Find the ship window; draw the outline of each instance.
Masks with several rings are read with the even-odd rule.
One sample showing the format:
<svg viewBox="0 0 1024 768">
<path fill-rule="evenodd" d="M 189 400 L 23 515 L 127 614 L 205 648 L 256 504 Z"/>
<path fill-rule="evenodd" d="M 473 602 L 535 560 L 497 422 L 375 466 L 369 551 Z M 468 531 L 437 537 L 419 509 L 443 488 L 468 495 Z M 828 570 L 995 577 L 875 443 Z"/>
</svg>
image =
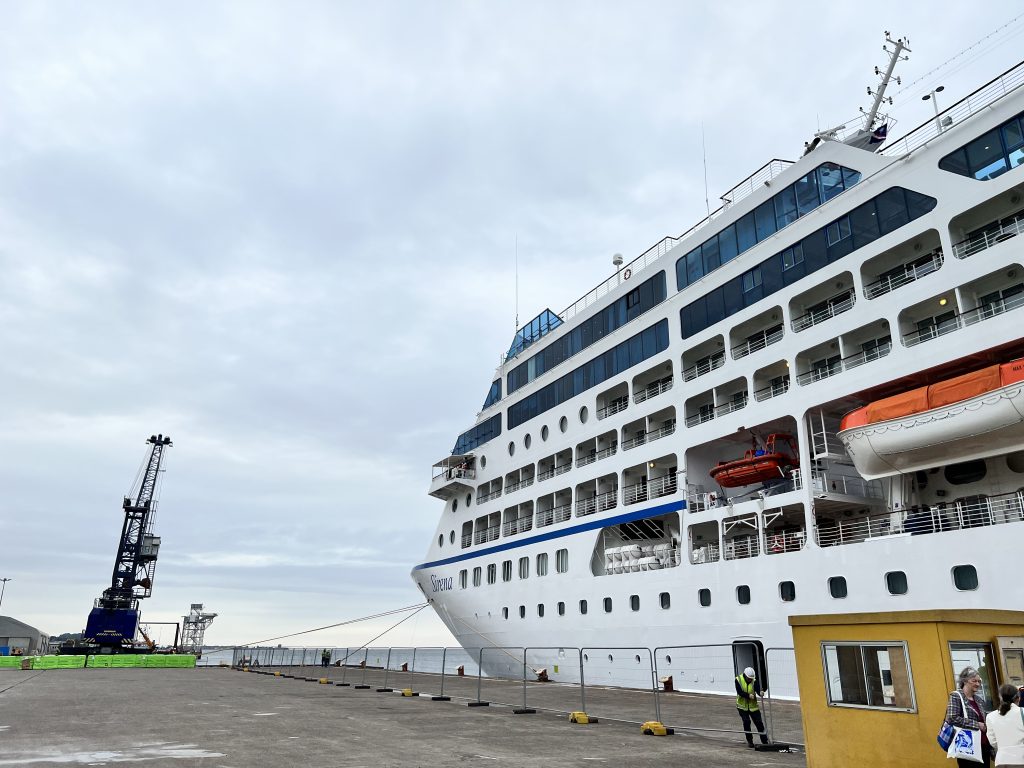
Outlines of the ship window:
<svg viewBox="0 0 1024 768">
<path fill-rule="evenodd" d="M 845 578 L 846 577 L 838 576 L 828 578 L 828 586 L 831 597 L 837 599 L 843 599 L 847 597 L 848 592 L 847 582 Z"/>
<path fill-rule="evenodd" d="M 902 571 L 886 572 L 885 579 L 887 587 L 890 594 L 895 595 L 902 595 L 907 593 L 908 589 L 908 582 L 906 573 Z"/>
<path fill-rule="evenodd" d="M 512 577 L 512 560 L 505 560 L 502 564 L 502 581 L 507 582 L 511 581 Z"/>
<path fill-rule="evenodd" d="M 834 245 L 842 240 L 850 237 L 851 233 L 851 228 L 849 216 L 845 216 L 840 219 L 828 225 L 826 229 L 827 243 L 830 246 Z"/>
<path fill-rule="evenodd" d="M 916 707 L 906 643 L 822 643 L 821 648 L 827 684 L 827 700 L 829 705 L 838 706 L 866 707 L 893 710 L 915 711 Z"/>
<path fill-rule="evenodd" d="M 803 262 L 804 258 L 801 244 L 798 244 L 782 252 L 782 258 L 783 270 L 788 270 Z"/>
<path fill-rule="evenodd" d="M 606 596 L 603 600 L 603 608 L 606 613 L 611 613 L 613 608 L 612 598 Z"/>
<path fill-rule="evenodd" d="M 544 616 L 545 610 L 544 603 L 543 605 L 542 603 L 537 605 L 537 616 L 543 618 Z"/>
<path fill-rule="evenodd" d="M 507 620 L 509 615 L 509 611 L 508 607 L 503 607 L 502 610 L 503 619 Z"/>
<path fill-rule="evenodd" d="M 523 437 L 524 448 L 529 449 L 532 443 L 532 436 L 528 433 Z"/>
<path fill-rule="evenodd" d="M 986 464 L 984 460 L 976 460 L 946 465 L 944 468 L 944 477 L 950 484 L 957 485 L 963 485 L 977 482 L 981 480 L 986 476 L 987 470 Z"/>
<path fill-rule="evenodd" d="M 562 600 L 557 603 L 557 611 L 559 616 L 565 616 L 565 604 Z"/>
<path fill-rule="evenodd" d="M 508 452 L 510 456 L 514 455 L 515 449 L 515 443 L 511 440 L 508 444 Z"/>
<path fill-rule="evenodd" d="M 736 589 L 736 595 L 738 603 L 742 605 L 746 605 L 750 603 L 751 598 L 749 585 L 739 585 Z"/>
<path fill-rule="evenodd" d="M 473 586 L 478 588 L 481 584 L 482 578 L 482 569 L 479 565 L 473 569 Z"/>
<path fill-rule="evenodd" d="M 466 548 L 471 547 L 473 530 L 473 521 L 467 521 L 463 523 L 462 534 L 462 548 Z"/>
<path fill-rule="evenodd" d="M 547 425 L 543 425 L 541 429 L 541 437 L 542 441 L 546 441 L 549 436 L 549 429 Z"/>
<path fill-rule="evenodd" d="M 454 543 L 455 534 L 454 530 L 451 530 L 449 535 L 449 539 L 450 543 Z"/>
<path fill-rule="evenodd" d="M 793 581 L 784 581 L 779 583 L 779 594 L 782 601 L 789 602 L 794 601 L 796 596 L 795 585 Z"/>
<path fill-rule="evenodd" d="M 443 547 L 444 539 L 444 538 L 443 534 L 440 534 L 438 538 L 438 548 Z"/>
<path fill-rule="evenodd" d="M 462 569 L 459 573 L 459 581 L 461 589 L 465 589 L 467 586 L 468 571 L 466 569 Z"/>
<path fill-rule="evenodd" d="M 711 604 L 711 594 L 710 589 L 703 588 L 698 591 L 698 596 L 699 604 L 704 607 L 709 607 Z"/>
<path fill-rule="evenodd" d="M 519 615 L 521 619 L 525 618 L 525 616 L 526 610 L 524 605 L 520 605 L 519 608 Z"/>
<path fill-rule="evenodd" d="M 580 614 L 587 615 L 588 607 L 587 600 L 583 599 L 579 601 L 579 608 Z"/>
<path fill-rule="evenodd" d="M 548 571 L 548 553 L 541 553 L 537 555 L 536 572 L 538 577 L 547 575 Z"/>
<path fill-rule="evenodd" d="M 669 609 L 671 604 L 671 598 L 670 593 L 666 592 L 662 592 L 659 596 L 660 605 L 662 609 Z"/>
<path fill-rule="evenodd" d="M 564 433 L 567 431 L 568 424 L 566 416 L 562 416 L 559 421 L 559 427 L 561 432 Z"/>
<path fill-rule="evenodd" d="M 568 569 L 568 549 L 560 549 L 556 551 L 556 571 L 559 573 L 565 573 Z"/>
<path fill-rule="evenodd" d="M 792 187 L 788 187 L 774 197 L 776 220 L 776 228 L 781 229 L 798 218 L 798 214 L 795 191 Z"/>
<path fill-rule="evenodd" d="M 580 407 L 579 415 L 579 419 L 582 424 L 586 423 L 588 419 L 588 410 L 586 406 Z"/>
<path fill-rule="evenodd" d="M 640 607 L 640 599 L 638 595 L 630 595 L 630 606 L 632 611 L 638 611 Z"/>
<path fill-rule="evenodd" d="M 495 584 L 497 580 L 497 568 L 495 563 L 490 563 L 487 567 L 487 584 Z"/>
<path fill-rule="evenodd" d="M 452 511 L 453 513 L 457 511 L 458 507 L 458 498 L 453 498 L 452 503 Z"/>
<path fill-rule="evenodd" d="M 818 207 L 821 204 L 818 189 L 818 174 L 814 171 L 800 179 L 794 184 L 798 213 L 802 216 Z"/>
<path fill-rule="evenodd" d="M 978 574 L 975 566 L 969 564 L 954 566 L 952 570 L 953 581 L 956 589 L 963 591 L 969 591 L 976 590 L 979 585 Z"/>
<path fill-rule="evenodd" d="M 518 574 L 520 579 L 525 579 L 529 577 L 529 557 L 520 557 L 518 565 Z"/>
<path fill-rule="evenodd" d="M 472 499 L 472 495 L 471 493 L 467 493 L 465 501 L 465 504 L 467 507 L 471 505 Z"/>
<path fill-rule="evenodd" d="M 756 267 L 743 274 L 742 278 L 743 282 L 743 291 L 746 293 L 754 290 L 762 285 L 762 276 L 760 267 Z"/>
</svg>

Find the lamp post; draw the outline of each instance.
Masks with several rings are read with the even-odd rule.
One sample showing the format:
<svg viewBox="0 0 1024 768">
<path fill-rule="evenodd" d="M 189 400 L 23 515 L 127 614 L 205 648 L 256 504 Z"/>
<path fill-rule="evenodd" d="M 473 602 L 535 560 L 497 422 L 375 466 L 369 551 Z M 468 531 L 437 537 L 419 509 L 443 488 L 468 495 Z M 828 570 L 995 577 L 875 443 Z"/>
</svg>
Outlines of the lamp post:
<svg viewBox="0 0 1024 768">
<path fill-rule="evenodd" d="M 4 577 L 6 578 L 0 578 L 0 605 L 2 605 L 3 596 L 7 582 L 14 579 Z"/>
<path fill-rule="evenodd" d="M 943 129 L 939 116 L 939 108 L 937 102 L 936 95 L 944 90 L 944 86 L 940 85 L 928 94 L 922 96 L 922 101 L 932 101 L 935 113 L 935 121 L 938 133 L 942 133 Z"/>
</svg>

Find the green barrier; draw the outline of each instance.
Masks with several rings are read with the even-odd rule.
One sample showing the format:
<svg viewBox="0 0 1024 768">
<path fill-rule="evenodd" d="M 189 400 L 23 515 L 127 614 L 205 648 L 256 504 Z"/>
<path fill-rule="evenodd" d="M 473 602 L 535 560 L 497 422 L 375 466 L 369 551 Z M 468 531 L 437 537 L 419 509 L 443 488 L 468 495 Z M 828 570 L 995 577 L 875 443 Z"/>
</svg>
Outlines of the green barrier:
<svg viewBox="0 0 1024 768">
<path fill-rule="evenodd" d="M 0 656 L 0 668 L 20 668 L 22 657 L 20 656 Z"/>
<path fill-rule="evenodd" d="M 84 666 L 98 668 L 194 668 L 196 663 L 196 656 L 191 654 L 179 654 L 175 655 L 163 654 L 115 654 L 111 655 L 97 655 L 89 656 Z"/>
</svg>

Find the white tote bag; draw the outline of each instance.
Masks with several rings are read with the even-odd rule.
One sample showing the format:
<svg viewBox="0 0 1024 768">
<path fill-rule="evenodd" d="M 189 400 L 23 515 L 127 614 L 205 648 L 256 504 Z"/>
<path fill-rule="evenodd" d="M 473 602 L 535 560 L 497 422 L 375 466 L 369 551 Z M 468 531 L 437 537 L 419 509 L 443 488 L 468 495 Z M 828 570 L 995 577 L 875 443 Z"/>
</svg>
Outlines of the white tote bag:
<svg viewBox="0 0 1024 768">
<path fill-rule="evenodd" d="M 981 730 L 955 727 L 952 741 L 946 755 L 951 759 L 956 758 L 981 763 L 983 763 Z M 964 719 L 967 719 L 966 701 L 961 693 L 960 696 Z"/>
</svg>

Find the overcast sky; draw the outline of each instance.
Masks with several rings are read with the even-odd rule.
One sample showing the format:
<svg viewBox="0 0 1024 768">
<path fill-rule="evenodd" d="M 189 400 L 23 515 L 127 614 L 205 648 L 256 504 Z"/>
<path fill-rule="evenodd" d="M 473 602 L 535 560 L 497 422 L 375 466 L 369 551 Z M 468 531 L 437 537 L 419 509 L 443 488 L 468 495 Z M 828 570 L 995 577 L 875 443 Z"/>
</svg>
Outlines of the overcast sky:
<svg viewBox="0 0 1024 768">
<path fill-rule="evenodd" d="M 176 620 L 196 601 L 221 614 L 206 636 L 211 643 L 247 642 L 420 602 L 408 572 L 424 555 L 443 505 L 426 495 L 431 467 L 471 425 L 515 328 L 515 251 L 518 238 L 520 319 L 524 323 L 547 306 L 558 313 L 609 274 L 615 251 L 629 260 L 666 235 L 679 234 L 705 215 L 703 130 L 711 201 L 771 158 L 796 159 L 815 130 L 849 120 L 868 104 L 885 28 L 912 41 L 892 109 L 897 137 L 933 114 L 920 95 L 941 84 L 944 107 L 1018 62 L 1024 27 L 1020 2 L 935 3 L 607 2 L 246 2 L 4 3 L 0 21 L 0 577 L 11 577 L 0 610 L 52 633 L 81 630 L 93 601 L 109 582 L 127 494 L 152 432 L 172 436 L 156 531 L 164 539 L 152 597 L 142 605 L 147 620 Z M 447 642 L 442 624 L 426 611 L 378 642 L 400 645 Z M 390 619 L 305 637 L 306 644 L 361 644 L 394 621 Z M 1012 20 L 1011 25 L 965 53 L 960 52 Z"/>
</svg>

